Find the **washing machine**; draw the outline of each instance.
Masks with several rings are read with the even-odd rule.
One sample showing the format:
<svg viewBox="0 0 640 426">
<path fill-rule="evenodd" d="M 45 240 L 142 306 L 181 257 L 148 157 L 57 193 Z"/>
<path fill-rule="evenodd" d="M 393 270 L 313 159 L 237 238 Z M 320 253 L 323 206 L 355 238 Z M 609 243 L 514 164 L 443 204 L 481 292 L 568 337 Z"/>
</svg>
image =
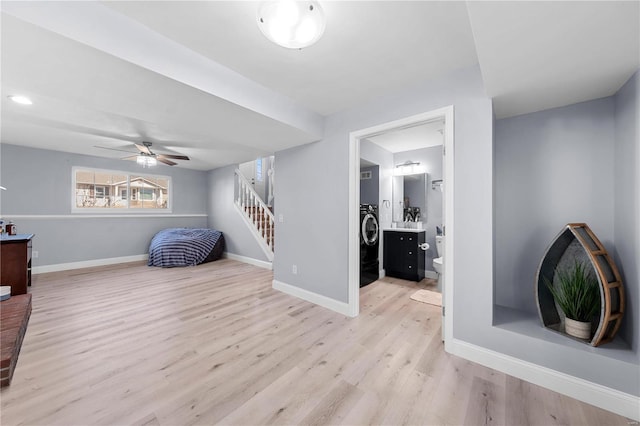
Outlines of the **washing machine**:
<svg viewBox="0 0 640 426">
<path fill-rule="evenodd" d="M 378 217 L 378 205 L 361 204 L 360 209 L 360 287 L 365 286 L 379 279 L 379 234 L 380 236 Z"/>
</svg>

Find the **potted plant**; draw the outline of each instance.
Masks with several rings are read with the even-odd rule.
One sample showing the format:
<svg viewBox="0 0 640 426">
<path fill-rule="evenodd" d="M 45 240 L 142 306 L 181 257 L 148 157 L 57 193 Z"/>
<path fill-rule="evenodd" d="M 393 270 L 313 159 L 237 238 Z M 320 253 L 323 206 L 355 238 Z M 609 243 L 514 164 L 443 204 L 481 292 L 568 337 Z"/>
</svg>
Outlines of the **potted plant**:
<svg viewBox="0 0 640 426">
<path fill-rule="evenodd" d="M 599 313 L 601 304 L 599 284 L 593 273 L 592 269 L 576 260 L 573 266 L 564 270 L 556 270 L 556 286 L 546 278 L 545 283 L 552 294 L 556 303 L 565 314 L 565 332 L 572 336 L 588 340 L 591 336 L 591 322 L 594 316 Z"/>
</svg>

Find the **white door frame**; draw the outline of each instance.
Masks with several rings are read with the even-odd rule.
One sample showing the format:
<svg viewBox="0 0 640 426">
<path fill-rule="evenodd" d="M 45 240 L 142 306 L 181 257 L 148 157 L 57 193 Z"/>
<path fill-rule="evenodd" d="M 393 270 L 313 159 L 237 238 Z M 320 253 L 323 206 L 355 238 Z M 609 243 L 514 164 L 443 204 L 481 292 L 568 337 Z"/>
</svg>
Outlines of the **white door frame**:
<svg viewBox="0 0 640 426">
<path fill-rule="evenodd" d="M 452 337 L 453 311 L 453 273 L 454 209 L 454 107 L 451 105 L 446 107 L 356 131 L 350 133 L 349 146 L 349 170 L 348 269 L 348 315 L 355 318 L 359 313 L 359 211 L 360 189 L 359 182 L 360 140 L 396 129 L 420 124 L 438 119 L 444 119 L 444 189 L 443 193 L 444 203 L 444 224 L 446 232 L 445 254 L 443 283 L 443 307 L 446 311 L 445 322 L 443 326 L 445 344 Z"/>
</svg>

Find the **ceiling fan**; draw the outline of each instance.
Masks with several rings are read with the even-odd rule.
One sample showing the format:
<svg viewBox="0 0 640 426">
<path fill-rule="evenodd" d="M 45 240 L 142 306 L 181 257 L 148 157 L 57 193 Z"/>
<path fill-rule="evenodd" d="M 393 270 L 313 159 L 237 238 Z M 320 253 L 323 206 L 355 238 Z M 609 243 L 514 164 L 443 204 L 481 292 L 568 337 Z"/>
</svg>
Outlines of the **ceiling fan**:
<svg viewBox="0 0 640 426">
<path fill-rule="evenodd" d="M 135 143 L 134 145 L 139 151 L 136 155 L 128 156 L 121 159 L 128 160 L 135 160 L 136 162 L 144 167 L 148 167 L 155 166 L 158 161 L 171 166 L 178 164 L 171 159 L 182 160 L 190 160 L 188 156 L 183 155 L 163 154 L 156 154 L 151 150 L 152 142 L 143 141 L 142 144 Z M 130 151 L 114 148 L 99 146 L 95 146 L 98 148 L 107 149 L 131 153 Z"/>
</svg>

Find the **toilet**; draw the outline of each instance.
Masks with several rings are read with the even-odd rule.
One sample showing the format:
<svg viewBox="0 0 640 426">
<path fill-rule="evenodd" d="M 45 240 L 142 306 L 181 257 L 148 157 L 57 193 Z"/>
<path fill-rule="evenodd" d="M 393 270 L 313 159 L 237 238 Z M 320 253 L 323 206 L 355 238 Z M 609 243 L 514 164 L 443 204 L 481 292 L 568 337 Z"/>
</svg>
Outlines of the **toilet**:
<svg viewBox="0 0 640 426">
<path fill-rule="evenodd" d="M 443 236 L 436 236 L 436 248 L 438 257 L 433 259 L 433 266 L 438 275 L 438 289 L 442 289 L 442 276 L 443 270 L 444 238 Z"/>
</svg>

